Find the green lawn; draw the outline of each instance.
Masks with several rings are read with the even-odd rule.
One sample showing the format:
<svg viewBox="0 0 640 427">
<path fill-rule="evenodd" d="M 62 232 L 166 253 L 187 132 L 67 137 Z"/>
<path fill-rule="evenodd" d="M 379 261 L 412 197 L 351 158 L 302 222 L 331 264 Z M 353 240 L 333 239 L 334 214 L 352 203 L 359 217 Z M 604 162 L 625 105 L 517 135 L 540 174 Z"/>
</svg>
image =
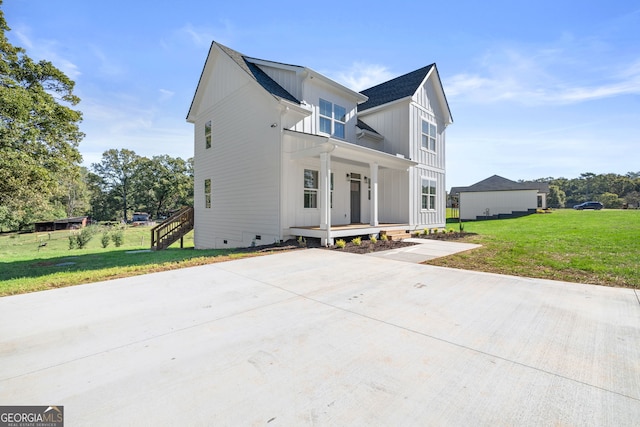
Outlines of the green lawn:
<svg viewBox="0 0 640 427">
<path fill-rule="evenodd" d="M 427 262 L 428 264 L 498 273 L 613 286 L 640 288 L 640 210 L 613 210 L 591 211 L 558 210 L 550 214 L 538 214 L 516 219 L 472 222 L 464 223 L 465 231 L 478 234 L 465 238 L 467 242 L 483 244 L 482 248 Z M 0 235 L 0 296 L 23 293 L 211 263 L 242 257 L 258 255 L 258 252 L 241 252 L 230 250 L 205 250 L 179 249 L 177 243 L 167 250 L 156 252 L 137 252 L 149 248 L 150 232 L 147 226 L 126 229 L 124 245 L 116 249 L 112 243 L 106 249 L 101 247 L 101 234 L 95 235 L 86 249 L 69 250 L 68 240 L 69 232 Z M 191 232 L 185 239 L 185 247 L 193 248 L 193 237 Z M 457 230 L 457 221 L 449 226 Z"/>
<path fill-rule="evenodd" d="M 478 234 L 467 238 L 466 242 L 483 244 L 482 248 L 456 255 L 431 261 L 427 264 L 515 275 L 615 286 L 640 288 L 640 210 L 611 210 L 591 211 L 557 210 L 550 214 L 536 214 L 521 218 L 464 223 L 464 231 Z M 449 225 L 457 230 L 457 222 Z"/>
<path fill-rule="evenodd" d="M 69 249 L 69 231 L 60 231 L 49 233 L 40 233 L 0 235 L 0 296 L 16 294 L 86 283 L 205 264 L 236 258 L 256 255 L 255 253 L 237 252 L 230 250 L 193 250 L 193 231 L 185 237 L 185 249 L 179 249 L 179 242 L 174 243 L 169 249 L 156 252 L 146 252 L 150 246 L 150 227 L 130 227 L 125 230 L 124 244 L 120 248 L 115 248 L 112 241 L 106 249 L 101 246 L 101 233 L 96 234 L 85 249 Z M 47 243 L 45 247 L 40 247 L 40 243 Z"/>
</svg>

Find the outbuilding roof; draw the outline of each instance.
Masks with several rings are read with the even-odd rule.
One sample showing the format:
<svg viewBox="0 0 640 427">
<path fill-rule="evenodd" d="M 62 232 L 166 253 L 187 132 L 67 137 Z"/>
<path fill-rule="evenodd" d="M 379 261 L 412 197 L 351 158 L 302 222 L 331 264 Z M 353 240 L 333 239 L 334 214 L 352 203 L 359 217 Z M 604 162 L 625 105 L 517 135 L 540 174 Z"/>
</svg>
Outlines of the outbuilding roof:
<svg viewBox="0 0 640 427">
<path fill-rule="evenodd" d="M 497 175 L 492 176 L 467 187 L 452 187 L 450 193 L 451 194 L 456 194 L 464 192 L 477 192 L 500 191 L 531 190 L 536 190 L 540 192 L 547 193 L 549 192 L 549 184 L 541 182 L 516 182 Z"/>
</svg>

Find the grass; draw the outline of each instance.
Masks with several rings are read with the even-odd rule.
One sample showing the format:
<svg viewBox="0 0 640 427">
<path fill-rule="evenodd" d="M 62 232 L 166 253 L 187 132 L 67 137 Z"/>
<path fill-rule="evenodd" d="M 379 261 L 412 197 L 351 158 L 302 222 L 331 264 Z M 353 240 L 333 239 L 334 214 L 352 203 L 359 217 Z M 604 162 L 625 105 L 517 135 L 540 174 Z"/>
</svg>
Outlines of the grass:
<svg viewBox="0 0 640 427">
<path fill-rule="evenodd" d="M 150 246 L 150 227 L 130 227 L 125 230 L 124 244 L 117 249 L 112 243 L 105 249 L 101 244 L 102 231 L 96 234 L 85 249 L 69 249 L 68 236 L 73 232 L 65 231 L 42 233 L 0 235 L 0 296 L 4 296 L 94 282 L 212 263 L 261 254 L 258 250 L 254 252 L 227 250 L 193 250 L 193 231 L 185 237 L 185 249 L 179 249 L 179 241 L 164 251 L 147 252 Z M 41 248 L 41 243 L 47 243 Z"/>
<path fill-rule="evenodd" d="M 640 210 L 613 210 L 591 211 L 558 210 L 550 214 L 538 214 L 516 219 L 472 222 L 464 223 L 465 231 L 478 234 L 465 238 L 466 242 L 482 244 L 481 248 L 447 257 L 431 260 L 427 264 L 505 274 L 621 287 L 640 288 Z M 124 245 L 117 249 L 112 242 L 106 249 L 101 246 L 101 233 L 96 234 L 85 249 L 69 250 L 68 237 L 71 232 L 65 231 L 42 233 L 0 235 L 0 296 L 17 294 L 213 263 L 263 254 L 257 251 L 208 250 L 179 249 L 177 243 L 167 250 L 155 252 L 139 252 L 149 248 L 149 227 L 126 228 Z M 185 248 L 193 248 L 193 232 L 185 237 Z M 457 230 L 457 223 L 452 225 Z"/>
<path fill-rule="evenodd" d="M 515 219 L 469 222 L 464 223 L 464 231 L 478 234 L 466 238 L 465 242 L 483 244 L 481 248 L 447 257 L 428 261 L 426 264 L 505 274 L 621 287 L 640 288 L 640 210 L 613 210 L 591 211 L 557 210 L 550 214 L 537 214 Z"/>
</svg>

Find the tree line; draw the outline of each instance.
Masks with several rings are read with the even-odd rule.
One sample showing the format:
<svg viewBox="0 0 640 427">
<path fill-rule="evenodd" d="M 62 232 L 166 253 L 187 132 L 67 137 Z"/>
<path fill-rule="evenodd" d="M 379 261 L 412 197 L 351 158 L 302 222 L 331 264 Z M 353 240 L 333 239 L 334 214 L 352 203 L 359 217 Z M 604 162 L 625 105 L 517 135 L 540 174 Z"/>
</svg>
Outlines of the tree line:
<svg viewBox="0 0 640 427">
<path fill-rule="evenodd" d="M 78 146 L 85 135 L 79 129 L 83 114 L 75 108 L 81 100 L 73 92 L 75 83 L 49 61 L 33 61 L 22 47 L 13 46 L 5 36 L 10 29 L 0 8 L 0 231 L 31 229 L 33 222 L 78 216 L 89 216 L 96 220 L 129 220 L 133 211 L 146 211 L 156 218 L 184 205 L 192 204 L 193 178 L 192 161 L 163 155 L 149 158 L 140 156 L 128 149 L 107 150 L 100 161 L 89 168 L 81 166 L 82 158 Z"/>
<path fill-rule="evenodd" d="M 536 179 L 535 182 L 544 182 L 549 184 L 549 193 L 547 199 L 548 206 L 556 208 L 570 207 L 588 201 L 599 201 L 607 208 L 617 209 L 627 207 L 639 208 L 640 204 L 640 172 L 632 172 L 622 175 L 612 173 L 598 174 L 587 172 L 582 174 L 577 178 L 569 179 L 564 177 L 558 178 L 549 177 Z"/>
</svg>

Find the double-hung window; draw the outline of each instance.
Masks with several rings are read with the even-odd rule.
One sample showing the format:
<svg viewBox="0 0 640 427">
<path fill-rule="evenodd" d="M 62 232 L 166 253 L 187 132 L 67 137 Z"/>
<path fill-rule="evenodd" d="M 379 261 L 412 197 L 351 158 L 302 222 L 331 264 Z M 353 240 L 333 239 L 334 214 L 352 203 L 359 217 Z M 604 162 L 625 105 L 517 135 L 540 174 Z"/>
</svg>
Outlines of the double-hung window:
<svg viewBox="0 0 640 427">
<path fill-rule="evenodd" d="M 205 145 L 206 149 L 207 149 L 211 148 L 212 136 L 212 122 L 208 120 L 205 124 Z"/>
<path fill-rule="evenodd" d="M 437 131 L 436 125 L 422 119 L 422 148 L 427 150 L 436 151 L 436 137 Z"/>
<path fill-rule="evenodd" d="M 319 112 L 319 128 L 320 132 L 326 134 L 339 138 L 344 139 L 345 137 L 346 109 L 341 106 L 322 99 L 320 99 Z"/>
<path fill-rule="evenodd" d="M 211 208 L 211 179 L 205 179 L 204 182 L 205 205 L 205 208 Z"/>
<path fill-rule="evenodd" d="M 431 179 L 424 178 L 422 179 L 421 202 L 421 208 L 424 210 L 436 210 L 436 181 Z"/>
<path fill-rule="evenodd" d="M 304 208 L 317 208 L 318 186 L 318 171 L 314 170 L 304 169 Z"/>
</svg>

